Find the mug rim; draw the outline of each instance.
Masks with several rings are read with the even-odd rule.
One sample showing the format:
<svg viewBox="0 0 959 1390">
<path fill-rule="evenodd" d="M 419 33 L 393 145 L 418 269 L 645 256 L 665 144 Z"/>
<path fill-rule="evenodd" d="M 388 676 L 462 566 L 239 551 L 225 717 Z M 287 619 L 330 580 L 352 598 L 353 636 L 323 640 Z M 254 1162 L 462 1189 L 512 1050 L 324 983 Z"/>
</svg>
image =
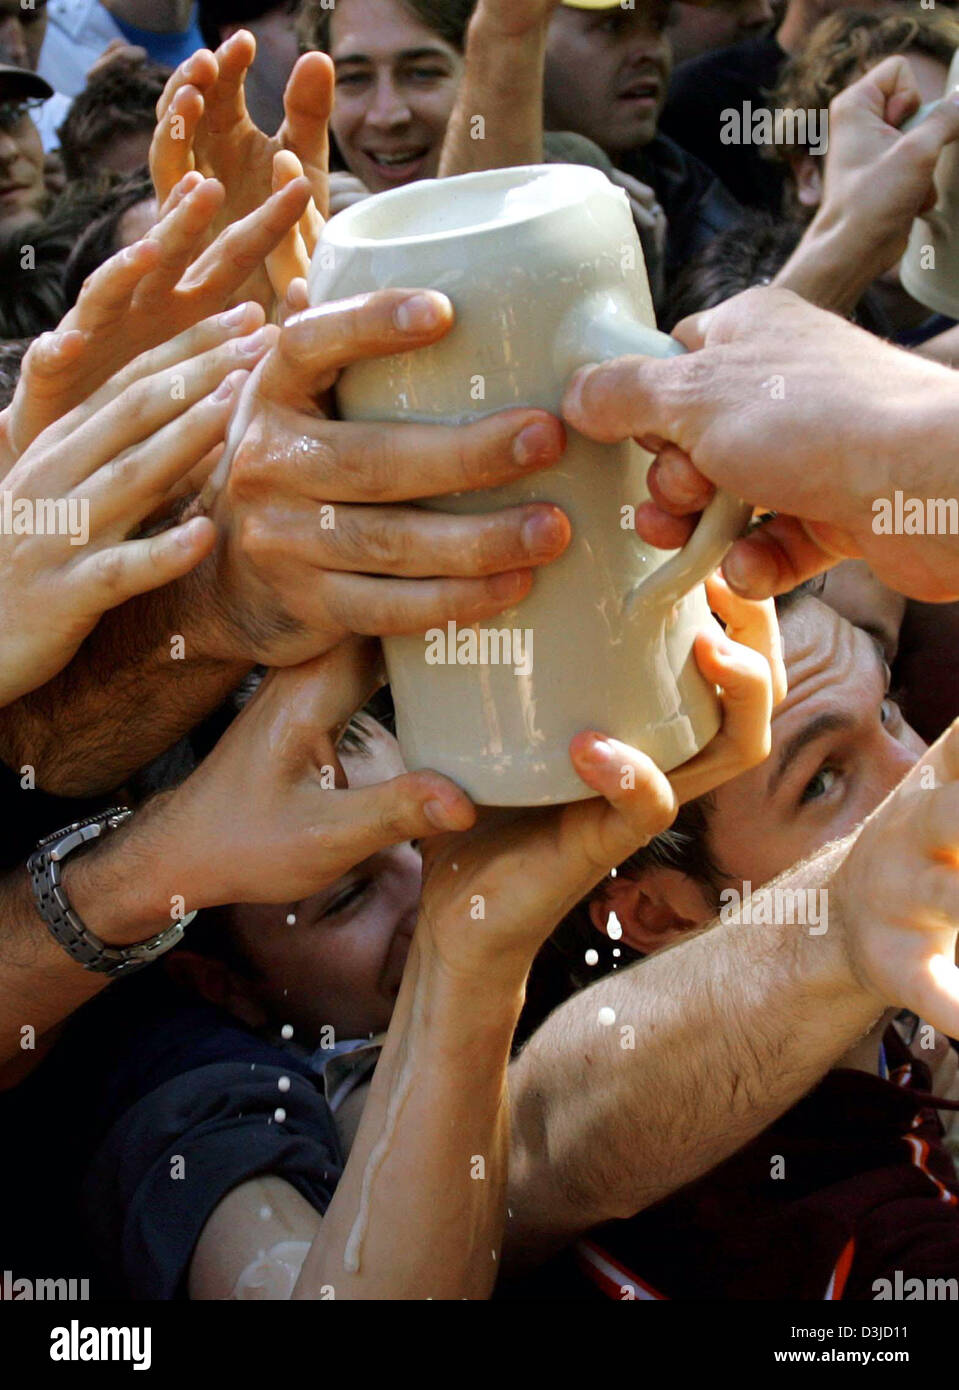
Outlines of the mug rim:
<svg viewBox="0 0 959 1390">
<path fill-rule="evenodd" d="M 320 242 L 358 249 L 397 248 L 474 237 L 500 231 L 510 231 L 517 227 L 579 206 L 590 189 L 582 187 L 582 180 L 595 185 L 595 191 L 606 191 L 625 200 L 626 194 L 600 170 L 591 166 L 563 163 L 550 163 L 477 171 L 441 179 L 418 180 L 402 187 L 383 191 L 353 204 L 330 219 L 321 230 Z M 498 218 L 432 232 L 424 231 L 398 235 L 370 236 L 352 229 L 372 213 L 380 214 L 385 206 L 423 197 L 438 184 L 452 190 L 467 184 L 503 182 L 509 187 L 519 188 L 540 179 L 575 172 L 577 184 L 570 183 L 568 200 L 554 202 L 542 208 L 528 207 L 515 216 Z"/>
</svg>

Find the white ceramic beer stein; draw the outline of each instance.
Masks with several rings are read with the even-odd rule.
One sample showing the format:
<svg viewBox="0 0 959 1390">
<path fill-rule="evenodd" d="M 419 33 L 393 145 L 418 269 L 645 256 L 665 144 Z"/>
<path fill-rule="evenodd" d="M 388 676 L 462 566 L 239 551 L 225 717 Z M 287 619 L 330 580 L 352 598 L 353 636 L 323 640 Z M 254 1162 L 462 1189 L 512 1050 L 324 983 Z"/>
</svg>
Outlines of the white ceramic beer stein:
<svg viewBox="0 0 959 1390">
<path fill-rule="evenodd" d="M 959 141 L 944 146 L 937 162 L 935 172 L 936 203 L 932 209 L 914 220 L 906 250 L 900 265 L 900 280 L 910 297 L 934 311 L 959 320 Z M 946 95 L 959 87 L 959 51 L 953 57 L 946 84 Z M 902 128 L 906 132 L 926 118 L 940 103 L 932 102 L 923 106 Z"/>
<path fill-rule="evenodd" d="M 573 540 L 559 560 L 536 570 L 532 592 L 514 607 L 470 628 L 447 627 L 384 641 L 402 751 L 409 769 L 433 768 L 456 780 L 480 805 L 527 806 L 570 801 L 594 795 L 573 771 L 567 745 L 577 731 L 595 729 L 644 750 L 666 771 L 689 759 L 714 737 L 721 722 L 717 694 L 694 665 L 694 636 L 711 621 L 702 584 L 749 518 L 750 509 L 736 498 L 717 493 L 686 546 L 672 554 L 649 547 L 633 531 L 633 508 L 648 496 L 644 478 L 651 457 L 631 442 L 604 446 L 568 430 L 568 445 L 557 466 L 506 486 L 429 500 L 432 507 L 465 514 L 533 501 L 551 501 L 568 513 Z M 664 356 L 684 350 L 671 337 L 656 331 L 642 253 L 625 194 L 598 171 L 579 166 L 547 165 L 477 173 L 439 181 L 424 181 L 356 203 L 326 224 L 314 254 L 309 284 L 312 305 L 383 287 L 430 288 L 447 294 L 455 310 L 455 326 L 438 344 L 405 354 L 357 363 L 343 372 L 336 389 L 340 415 L 350 420 L 465 422 L 504 408 L 533 405 L 557 414 L 564 388 L 579 365 L 631 353 Z"/>
</svg>

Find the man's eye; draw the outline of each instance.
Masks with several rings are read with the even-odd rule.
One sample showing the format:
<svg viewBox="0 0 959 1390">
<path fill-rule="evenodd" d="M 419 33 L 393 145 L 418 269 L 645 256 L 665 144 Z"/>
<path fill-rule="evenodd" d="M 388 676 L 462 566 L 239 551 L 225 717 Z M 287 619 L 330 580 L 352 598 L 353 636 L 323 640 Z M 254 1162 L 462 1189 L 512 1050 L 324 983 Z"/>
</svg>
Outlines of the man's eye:
<svg viewBox="0 0 959 1390">
<path fill-rule="evenodd" d="M 370 885 L 370 880 L 360 880 L 343 890 L 327 905 L 322 914 L 322 919 L 325 920 L 333 916 L 340 915 L 362 898 Z"/>
<path fill-rule="evenodd" d="M 805 804 L 826 795 L 834 786 L 839 774 L 836 769 L 826 766 L 818 771 L 813 778 L 809 781 L 804 789 L 800 799 L 800 804 Z"/>
<path fill-rule="evenodd" d="M 368 74 L 357 71 L 336 74 L 336 86 L 342 86 L 346 85 L 357 86 L 362 84 L 370 80 Z"/>
<path fill-rule="evenodd" d="M 408 69 L 408 76 L 417 81 L 430 82 L 441 80 L 448 75 L 445 70 L 437 67 L 429 68 L 425 67 L 414 68 Z"/>
</svg>

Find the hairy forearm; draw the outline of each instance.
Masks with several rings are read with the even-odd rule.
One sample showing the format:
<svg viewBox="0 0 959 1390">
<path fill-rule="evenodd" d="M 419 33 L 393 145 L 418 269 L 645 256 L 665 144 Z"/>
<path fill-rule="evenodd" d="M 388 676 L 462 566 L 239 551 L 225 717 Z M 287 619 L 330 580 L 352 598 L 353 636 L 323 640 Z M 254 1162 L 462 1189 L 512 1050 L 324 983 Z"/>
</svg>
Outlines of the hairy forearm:
<svg viewBox="0 0 959 1390">
<path fill-rule="evenodd" d="M 857 986 L 844 962 L 840 922 L 831 917 L 825 935 L 810 936 L 805 926 L 722 924 L 629 970 L 601 980 L 559 1008 L 536 1033 L 510 1070 L 513 1124 L 506 1259 L 514 1266 L 537 1261 L 601 1221 L 630 1216 L 698 1177 L 747 1143 L 801 1097 L 876 1020 L 882 1005 Z M 845 856 L 849 842 L 842 842 L 778 879 L 779 888 L 822 888 Z M 615 1011 L 614 1025 L 597 1023 L 600 1007 Z"/>
<path fill-rule="evenodd" d="M 439 167 L 441 177 L 482 170 L 542 163 L 543 156 L 543 80 L 547 25 L 543 23 L 520 35 L 504 35 L 486 21 L 481 4 L 469 26 L 465 70 L 444 142 Z"/>
<path fill-rule="evenodd" d="M 166 797 L 157 799 L 119 830 L 107 834 L 92 847 L 63 862 L 63 883 L 71 904 L 87 927 L 107 945 L 123 945 L 147 939 L 171 924 L 171 885 L 177 882 L 176 869 L 168 867 Z M 53 938 L 35 906 L 32 887 L 25 867 L 0 881 L 0 1065 L 23 1055 L 24 1038 L 32 1045 L 106 985 L 107 977 L 79 966 Z"/>
<path fill-rule="evenodd" d="M 224 623 L 217 611 L 212 566 L 209 562 L 176 583 L 138 597 L 106 613 L 65 670 L 47 684 L 0 711 L 0 759 L 12 768 L 34 767 L 37 787 L 62 796 L 85 797 L 110 791 L 171 746 L 223 700 L 253 663 L 233 658 L 214 638 Z"/>
<path fill-rule="evenodd" d="M 302 1271 L 294 1298 L 320 1298 L 322 1288 L 332 1286 L 337 1299 L 488 1298 L 499 1268 L 499 1252 L 505 1215 L 509 1122 L 506 1082 L 510 1044 L 522 1003 L 524 978 L 492 971 L 482 981 L 450 978 L 430 949 L 414 942 L 390 1029 L 345 1171 Z"/>
</svg>

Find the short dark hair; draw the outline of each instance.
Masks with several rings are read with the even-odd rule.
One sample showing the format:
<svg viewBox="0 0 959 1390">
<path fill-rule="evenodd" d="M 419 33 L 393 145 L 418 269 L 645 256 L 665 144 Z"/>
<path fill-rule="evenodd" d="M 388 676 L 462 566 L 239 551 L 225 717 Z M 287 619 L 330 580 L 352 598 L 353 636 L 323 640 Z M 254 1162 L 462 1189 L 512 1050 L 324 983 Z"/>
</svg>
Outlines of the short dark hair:
<svg viewBox="0 0 959 1390">
<path fill-rule="evenodd" d="M 802 236 L 804 225 L 796 215 L 775 217 L 767 211 L 748 210 L 734 226 L 716 235 L 698 255 L 688 262 L 671 287 L 662 317 L 664 327 L 670 330 L 684 317 L 712 308 L 751 287 L 769 284 L 786 263 Z M 849 318 L 863 328 L 879 336 L 891 336 L 891 330 L 875 292 L 869 287 L 864 293 Z"/>
<path fill-rule="evenodd" d="M 95 209 L 102 200 L 102 192 L 93 192 L 70 184 L 47 215 L 22 226 L 0 225 L 0 339 L 31 338 L 56 327 L 69 306 L 64 292 L 64 271 L 69 257 Z"/>
<path fill-rule="evenodd" d="M 476 0 L 397 0 L 410 14 L 460 52 L 464 51 L 467 30 Z M 330 52 L 330 29 L 333 7 L 324 5 L 321 0 L 303 0 L 297 20 L 297 33 L 302 51 Z"/>
<path fill-rule="evenodd" d="M 712 308 L 748 288 L 769 283 L 782 268 L 801 238 L 803 227 L 798 221 L 776 217 L 765 211 L 749 210 L 734 227 L 717 235 L 683 268 L 670 289 L 663 317 L 664 326 L 671 328 L 683 317 Z"/>
<path fill-rule="evenodd" d="M 156 106 L 171 72 L 169 68 L 133 53 L 120 52 L 89 78 L 84 88 L 73 101 L 65 119 L 58 130 L 60 153 L 68 179 L 75 180 L 89 177 L 98 171 L 99 160 L 111 142 L 119 136 L 137 131 L 152 132 L 156 124 Z"/>
<path fill-rule="evenodd" d="M 32 340 L 28 338 L 0 342 L 0 410 L 5 409 L 12 401 L 19 378 L 23 360 Z"/>
<path fill-rule="evenodd" d="M 86 278 L 120 250 L 119 231 L 121 219 L 134 206 L 154 196 L 153 185 L 147 173 L 138 171 L 121 181 L 99 185 L 93 214 L 74 241 L 67 258 L 63 273 L 63 292 L 68 308 L 75 304 Z"/>
</svg>

